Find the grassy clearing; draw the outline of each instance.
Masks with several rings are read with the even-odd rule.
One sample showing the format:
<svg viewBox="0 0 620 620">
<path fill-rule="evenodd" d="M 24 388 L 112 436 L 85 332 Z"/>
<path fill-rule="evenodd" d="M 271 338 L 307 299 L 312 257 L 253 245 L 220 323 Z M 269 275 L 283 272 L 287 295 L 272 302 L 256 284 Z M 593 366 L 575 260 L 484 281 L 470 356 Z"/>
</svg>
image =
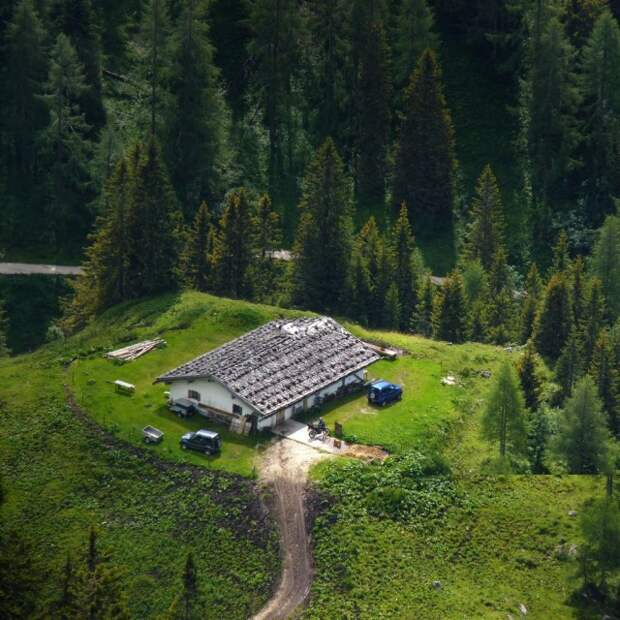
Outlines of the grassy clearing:
<svg viewBox="0 0 620 620">
<path fill-rule="evenodd" d="M 89 526 L 95 525 L 99 532 L 100 548 L 109 552 L 114 563 L 123 569 L 123 582 L 134 618 L 159 618 L 178 593 L 181 570 L 188 551 L 193 551 L 211 618 L 247 618 L 270 597 L 272 583 L 280 572 L 277 534 L 263 512 L 254 485 L 246 479 L 237 476 L 150 458 L 147 452 L 132 451 L 76 418 L 66 407 L 62 385 L 66 377 L 62 362 L 78 354 L 97 349 L 103 341 L 114 340 L 129 329 L 148 330 L 148 323 L 171 306 L 170 299 L 139 304 L 107 317 L 76 339 L 51 346 L 35 354 L 11 359 L 0 364 L 0 459 L 7 496 L 0 528 L 18 532 L 34 552 L 36 573 L 40 576 L 38 604 L 44 618 L 51 601 L 59 595 L 60 576 L 67 552 L 77 559 L 85 556 Z"/>
<path fill-rule="evenodd" d="M 95 350 L 85 350 L 85 359 L 79 359 L 71 365 L 69 380 L 78 402 L 104 427 L 123 439 L 137 445 L 142 445 L 142 430 L 148 423 L 165 432 L 164 440 L 160 445 L 147 447 L 158 456 L 178 462 L 191 463 L 249 476 L 253 475 L 257 455 L 269 436 L 244 437 L 231 433 L 224 427 L 198 416 L 185 420 L 179 419 L 167 410 L 164 394 L 166 385 L 152 385 L 157 376 L 282 314 L 277 309 L 220 299 L 195 293 L 187 293 L 178 298 L 168 300 L 168 307 L 159 315 L 154 315 L 148 324 L 126 325 L 122 339 L 115 338 L 114 328 L 107 341 L 99 342 Z M 126 340 L 134 341 L 154 335 L 165 337 L 168 346 L 150 353 L 130 363 L 119 365 L 103 358 L 103 353 Z M 179 439 L 183 433 L 205 427 L 221 433 L 223 441 L 222 452 L 216 456 L 207 456 L 179 449 Z M 136 394 L 129 396 L 116 393 L 112 382 L 118 378 L 136 385 Z M 115 311 L 113 316 L 104 317 L 105 323 L 113 323 L 119 312 Z"/>
<path fill-rule="evenodd" d="M 397 334 L 375 333 L 353 328 L 357 335 L 401 347 L 412 353 L 394 362 L 380 362 L 371 368 L 370 375 L 404 383 L 406 392 L 401 402 L 379 410 L 370 409 L 362 396 L 334 408 L 325 416 L 328 422 L 341 421 L 347 434 L 355 434 L 360 441 L 387 446 L 396 455 L 407 455 L 413 447 L 426 454 L 439 454 L 439 462 L 448 462 L 451 472 L 427 477 L 411 470 L 394 477 L 390 458 L 385 465 L 365 465 L 352 461 L 323 461 L 311 473 L 323 493 L 332 500 L 317 520 L 314 529 L 316 576 L 305 618 L 370 618 L 463 619 L 518 617 L 521 602 L 528 608 L 528 617 L 541 619 L 594 618 L 601 614 L 581 608 L 573 595 L 577 585 L 577 562 L 560 557 L 559 548 L 581 542 L 577 520 L 568 513 L 579 510 L 586 499 L 603 493 L 605 483 L 596 477 L 560 476 L 483 476 L 480 472 L 485 461 L 495 456 L 496 448 L 480 439 L 481 415 L 491 381 L 480 376 L 479 370 L 496 370 L 507 353 L 496 347 L 470 344 L 455 346 Z M 441 386 L 440 378 L 449 372 L 458 378 L 458 387 Z M 405 490 L 415 481 L 413 501 Z M 439 591 L 432 586 L 435 580 L 442 581 Z"/>
</svg>

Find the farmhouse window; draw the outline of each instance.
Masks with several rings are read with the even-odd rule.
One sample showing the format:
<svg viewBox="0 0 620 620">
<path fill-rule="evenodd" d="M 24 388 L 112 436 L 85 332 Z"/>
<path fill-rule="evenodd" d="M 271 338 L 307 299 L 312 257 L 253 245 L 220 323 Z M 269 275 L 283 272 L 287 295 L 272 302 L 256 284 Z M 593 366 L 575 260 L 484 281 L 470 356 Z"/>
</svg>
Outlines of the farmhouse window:
<svg viewBox="0 0 620 620">
<path fill-rule="evenodd" d="M 194 390 L 188 390 L 188 398 L 196 400 L 200 402 L 201 400 L 201 394 L 198 392 Z"/>
<path fill-rule="evenodd" d="M 236 404 L 233 404 L 232 409 L 234 414 L 241 415 L 242 415 L 243 411 L 242 407 Z"/>
</svg>

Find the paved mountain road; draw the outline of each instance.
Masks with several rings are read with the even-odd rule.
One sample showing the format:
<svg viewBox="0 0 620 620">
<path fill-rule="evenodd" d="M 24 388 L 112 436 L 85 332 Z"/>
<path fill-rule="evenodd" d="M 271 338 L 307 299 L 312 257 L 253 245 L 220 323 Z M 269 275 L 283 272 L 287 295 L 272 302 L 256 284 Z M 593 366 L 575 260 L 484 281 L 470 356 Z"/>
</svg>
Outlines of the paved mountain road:
<svg viewBox="0 0 620 620">
<path fill-rule="evenodd" d="M 0 275 L 80 275 L 84 272 L 80 266 L 67 266 L 43 264 L 18 263 L 14 262 L 0 262 Z"/>
</svg>

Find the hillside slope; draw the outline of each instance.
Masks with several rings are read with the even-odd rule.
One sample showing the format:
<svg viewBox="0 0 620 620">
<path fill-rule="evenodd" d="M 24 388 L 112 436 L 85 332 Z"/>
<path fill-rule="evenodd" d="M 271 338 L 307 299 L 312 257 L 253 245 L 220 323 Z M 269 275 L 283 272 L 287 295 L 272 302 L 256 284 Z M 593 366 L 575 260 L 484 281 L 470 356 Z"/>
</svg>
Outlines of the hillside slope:
<svg viewBox="0 0 620 620">
<path fill-rule="evenodd" d="M 135 618 L 157 618 L 178 593 L 181 568 L 188 550 L 194 550 L 211 618 L 244 618 L 258 610 L 269 597 L 279 570 L 277 537 L 270 520 L 262 510 L 252 478 L 268 437 L 242 438 L 224 433 L 224 449 L 220 458 L 181 454 L 174 440 L 186 427 L 164 409 L 163 387 L 151 385 L 158 373 L 272 319 L 300 313 L 195 293 L 185 293 L 117 306 L 76 337 L 0 363 L 0 457 L 9 498 L 3 512 L 6 530 L 18 530 L 35 551 L 42 578 L 38 608 L 44 611 L 58 594 L 61 569 L 67 552 L 82 558 L 90 525 L 98 528 L 102 545 L 125 571 L 123 579 Z M 360 337 L 389 343 L 408 352 L 395 362 L 379 361 L 369 373 L 405 384 L 403 401 L 381 410 L 370 410 L 363 395 L 332 403 L 323 413 L 330 426 L 340 421 L 347 436 L 360 442 L 386 446 L 394 456 L 381 465 L 341 459 L 324 461 L 314 468 L 315 492 L 310 494 L 309 514 L 314 516 L 312 535 L 315 560 L 315 579 L 304 618 L 505 618 L 524 603 L 531 618 L 590 618 L 573 603 L 575 561 L 560 554 L 565 545 L 579 544 L 578 521 L 568 514 L 604 487 L 597 477 L 484 475 L 494 448 L 479 440 L 479 421 L 490 382 L 479 371 L 494 371 L 508 353 L 497 347 L 472 344 L 453 346 L 406 335 L 368 331 L 348 325 Z M 111 347 L 159 334 L 169 345 L 130 364 L 116 366 L 101 357 Z M 166 432 L 166 441 L 158 448 L 142 448 L 139 429 L 151 421 Z M 136 394 L 128 398 L 115 394 L 109 382 L 117 377 L 136 383 Z M 79 405 L 78 416 L 67 407 L 63 385 L 65 381 Z M 441 377 L 454 373 L 458 385 L 441 386 Z"/>
</svg>

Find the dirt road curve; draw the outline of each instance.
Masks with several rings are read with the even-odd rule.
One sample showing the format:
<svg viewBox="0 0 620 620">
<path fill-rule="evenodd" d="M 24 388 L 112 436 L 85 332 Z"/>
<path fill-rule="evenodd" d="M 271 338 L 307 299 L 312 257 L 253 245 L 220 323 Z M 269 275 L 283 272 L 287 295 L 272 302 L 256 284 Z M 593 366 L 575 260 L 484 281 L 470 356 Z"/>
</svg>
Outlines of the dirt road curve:
<svg viewBox="0 0 620 620">
<path fill-rule="evenodd" d="M 38 264 L 0 262 L 0 275 L 79 275 L 83 273 L 81 267 L 75 266 L 65 266 Z"/>
<path fill-rule="evenodd" d="M 304 501 L 308 471 L 312 463 L 329 455 L 288 439 L 278 439 L 270 446 L 264 455 L 260 470 L 261 482 L 272 487 L 274 495 L 273 508 L 280 530 L 283 568 L 279 586 L 274 596 L 260 612 L 254 616 L 252 620 L 287 620 L 306 599 L 311 585 L 313 572 L 311 551 L 307 529 Z"/>
</svg>

